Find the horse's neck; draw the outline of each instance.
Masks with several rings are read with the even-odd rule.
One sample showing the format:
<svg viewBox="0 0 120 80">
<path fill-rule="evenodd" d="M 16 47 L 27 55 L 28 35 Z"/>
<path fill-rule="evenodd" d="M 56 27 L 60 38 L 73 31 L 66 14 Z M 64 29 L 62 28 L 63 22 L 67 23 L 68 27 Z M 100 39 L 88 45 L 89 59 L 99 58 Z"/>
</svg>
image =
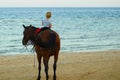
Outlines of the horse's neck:
<svg viewBox="0 0 120 80">
<path fill-rule="evenodd" d="M 35 37 L 37 37 L 36 31 L 37 27 L 36 29 L 32 31 L 32 35 L 31 40 L 34 44 L 35 41 Z"/>
</svg>

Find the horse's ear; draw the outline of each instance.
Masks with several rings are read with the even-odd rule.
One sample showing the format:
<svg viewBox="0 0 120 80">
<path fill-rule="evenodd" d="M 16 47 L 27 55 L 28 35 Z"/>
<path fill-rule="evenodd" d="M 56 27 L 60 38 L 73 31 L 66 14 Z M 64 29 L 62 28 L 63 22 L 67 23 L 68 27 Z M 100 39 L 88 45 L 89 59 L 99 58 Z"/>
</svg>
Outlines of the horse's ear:
<svg viewBox="0 0 120 80">
<path fill-rule="evenodd" d="M 27 27 L 24 25 L 23 26 L 26 30 Z"/>
</svg>

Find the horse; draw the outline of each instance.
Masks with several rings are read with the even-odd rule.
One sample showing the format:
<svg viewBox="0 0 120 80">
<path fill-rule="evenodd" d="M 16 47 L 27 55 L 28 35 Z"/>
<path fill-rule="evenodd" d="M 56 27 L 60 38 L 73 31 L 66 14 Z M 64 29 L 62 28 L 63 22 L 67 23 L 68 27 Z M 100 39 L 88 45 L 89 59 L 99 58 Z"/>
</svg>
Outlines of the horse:
<svg viewBox="0 0 120 80">
<path fill-rule="evenodd" d="M 24 29 L 22 43 L 25 47 L 27 45 L 28 41 L 31 41 L 33 45 L 37 55 L 38 65 L 38 75 L 37 80 L 40 80 L 41 78 L 40 73 L 41 75 L 40 71 L 41 73 L 41 59 L 43 56 L 43 61 L 45 69 L 44 71 L 45 71 L 46 76 L 46 80 L 49 80 L 48 70 L 49 68 L 48 64 L 49 62 L 49 58 L 52 56 L 54 56 L 53 73 L 54 71 L 53 80 L 56 80 L 56 71 L 58 58 L 60 47 L 60 38 L 58 34 L 54 31 L 50 29 L 47 29 L 43 31 L 39 31 L 41 32 L 38 34 L 36 34 L 36 30 L 39 29 L 31 25 L 27 26 L 23 25 Z"/>
</svg>

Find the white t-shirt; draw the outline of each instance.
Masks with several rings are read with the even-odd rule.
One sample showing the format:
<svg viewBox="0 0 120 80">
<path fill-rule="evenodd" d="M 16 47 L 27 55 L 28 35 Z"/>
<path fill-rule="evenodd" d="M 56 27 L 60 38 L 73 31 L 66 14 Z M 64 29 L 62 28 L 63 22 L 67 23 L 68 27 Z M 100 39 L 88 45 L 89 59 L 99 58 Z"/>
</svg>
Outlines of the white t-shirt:
<svg viewBox="0 0 120 80">
<path fill-rule="evenodd" d="M 42 21 L 43 25 L 43 27 L 50 27 L 51 22 L 49 22 L 51 21 L 46 19 Z"/>
</svg>

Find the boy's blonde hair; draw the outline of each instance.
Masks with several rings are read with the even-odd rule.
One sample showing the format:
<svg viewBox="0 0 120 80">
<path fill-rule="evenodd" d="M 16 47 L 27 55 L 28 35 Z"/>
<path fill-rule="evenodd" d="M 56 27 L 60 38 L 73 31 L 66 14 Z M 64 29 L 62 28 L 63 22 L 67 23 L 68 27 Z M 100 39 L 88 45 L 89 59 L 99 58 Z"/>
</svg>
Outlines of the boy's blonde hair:
<svg viewBox="0 0 120 80">
<path fill-rule="evenodd" d="M 47 12 L 46 14 L 46 18 L 50 18 L 51 16 L 51 12 Z"/>
</svg>

